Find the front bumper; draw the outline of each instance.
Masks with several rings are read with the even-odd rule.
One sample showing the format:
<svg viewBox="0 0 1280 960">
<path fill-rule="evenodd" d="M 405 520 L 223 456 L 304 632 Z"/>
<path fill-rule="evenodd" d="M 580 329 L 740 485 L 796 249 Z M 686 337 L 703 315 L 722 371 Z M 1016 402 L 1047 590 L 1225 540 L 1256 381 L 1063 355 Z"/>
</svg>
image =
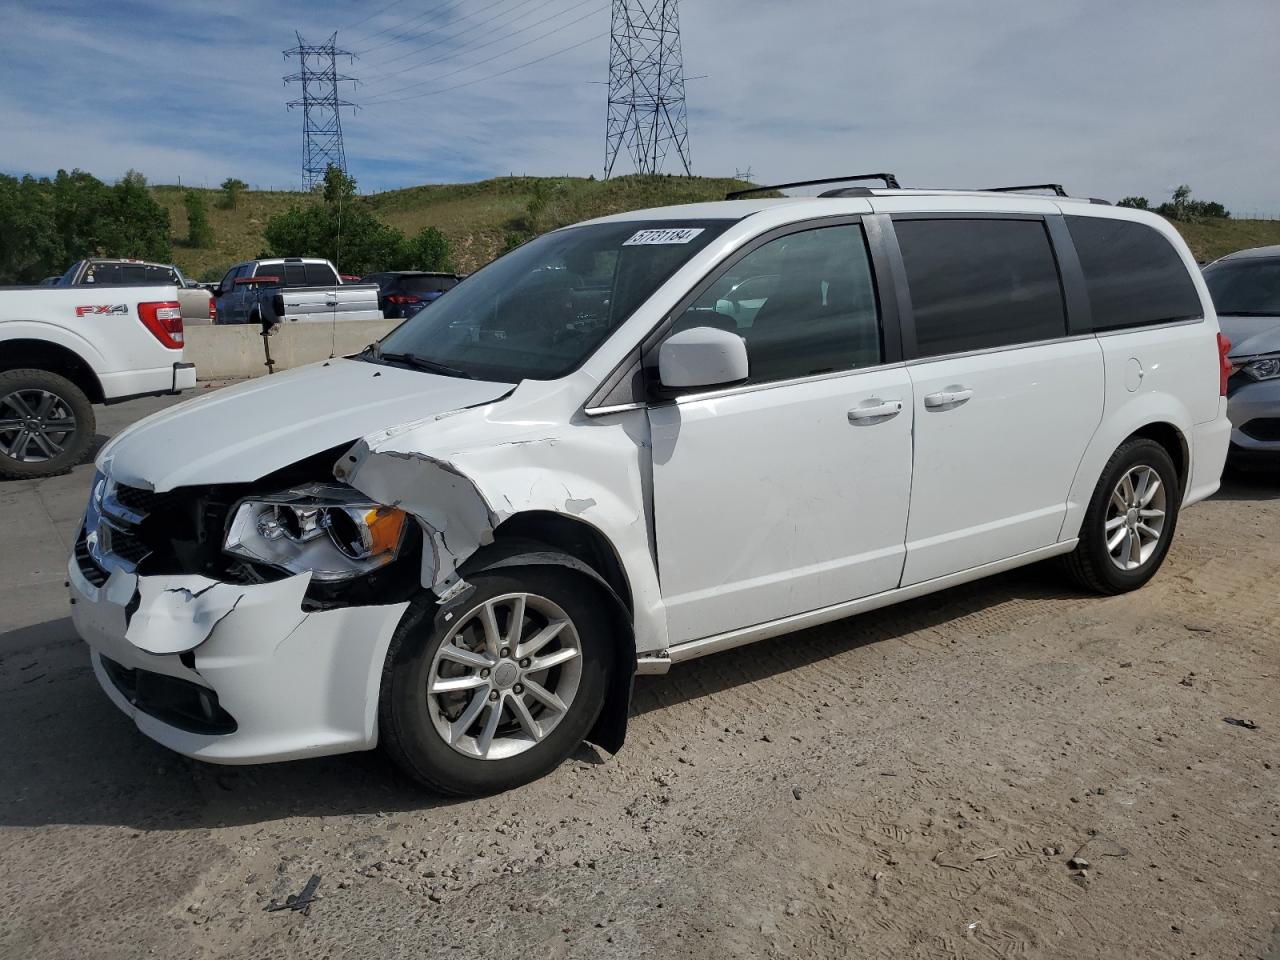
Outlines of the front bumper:
<svg viewBox="0 0 1280 960">
<path fill-rule="evenodd" d="M 1232 454 L 1234 458 L 1262 460 L 1272 456 L 1280 460 L 1280 433 L 1275 432 L 1280 420 L 1280 379 L 1263 381 L 1246 381 L 1231 391 L 1228 406 L 1228 413 L 1232 424 L 1231 441 Z"/>
<path fill-rule="evenodd" d="M 116 569 L 97 587 L 87 579 L 75 555 L 68 564 L 73 623 L 90 648 L 94 672 L 107 695 L 148 737 L 185 756 L 220 763 L 247 763 L 293 759 L 373 748 L 377 741 L 377 705 L 382 668 L 391 637 L 408 603 L 309 612 L 300 606 L 310 575 L 250 586 L 221 584 L 216 591 L 199 586 L 216 582 L 188 576 L 140 578 Z"/>
</svg>

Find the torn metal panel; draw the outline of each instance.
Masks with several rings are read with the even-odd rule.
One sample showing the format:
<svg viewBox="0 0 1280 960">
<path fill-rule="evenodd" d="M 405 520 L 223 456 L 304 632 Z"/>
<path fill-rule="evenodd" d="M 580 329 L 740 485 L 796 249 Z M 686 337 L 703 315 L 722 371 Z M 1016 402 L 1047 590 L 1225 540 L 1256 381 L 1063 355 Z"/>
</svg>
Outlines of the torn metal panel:
<svg viewBox="0 0 1280 960">
<path fill-rule="evenodd" d="M 532 414 L 557 397 L 538 397 L 539 391 L 555 391 L 554 385 L 526 381 L 501 405 L 467 410 L 444 419 L 406 424 L 366 436 L 335 464 L 335 476 L 376 501 L 404 509 L 416 517 L 424 532 L 422 584 L 439 594 L 456 586 L 458 569 L 474 552 L 491 543 L 504 520 L 531 511 L 554 513 L 591 525 L 610 542 L 627 576 L 633 603 L 637 648 L 643 651 L 662 650 L 668 645 L 651 544 L 645 483 L 650 457 L 648 423 L 642 411 L 595 418 L 588 427 L 574 422 L 571 413 L 554 420 Z"/>
<path fill-rule="evenodd" d="M 236 614 L 252 625 L 252 632 L 265 644 L 273 644 L 286 636 L 304 619 L 301 604 L 312 574 L 307 573 L 266 584 L 250 585 L 229 584 L 197 575 L 137 577 L 139 601 L 136 610 L 129 619 L 125 639 L 139 649 L 152 654 L 175 654 L 192 650 L 204 643 L 222 623 Z"/>
</svg>

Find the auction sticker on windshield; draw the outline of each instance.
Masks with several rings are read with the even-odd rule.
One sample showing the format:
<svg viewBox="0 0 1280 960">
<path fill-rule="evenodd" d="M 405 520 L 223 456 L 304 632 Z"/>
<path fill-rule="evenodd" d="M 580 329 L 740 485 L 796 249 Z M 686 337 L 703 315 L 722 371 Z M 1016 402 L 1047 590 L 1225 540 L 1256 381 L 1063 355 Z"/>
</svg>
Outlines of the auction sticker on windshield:
<svg viewBox="0 0 1280 960">
<path fill-rule="evenodd" d="M 685 244 L 703 232 L 705 228 L 671 228 L 669 229 L 652 229 L 640 230 L 624 242 L 623 246 L 634 245 Z"/>
</svg>

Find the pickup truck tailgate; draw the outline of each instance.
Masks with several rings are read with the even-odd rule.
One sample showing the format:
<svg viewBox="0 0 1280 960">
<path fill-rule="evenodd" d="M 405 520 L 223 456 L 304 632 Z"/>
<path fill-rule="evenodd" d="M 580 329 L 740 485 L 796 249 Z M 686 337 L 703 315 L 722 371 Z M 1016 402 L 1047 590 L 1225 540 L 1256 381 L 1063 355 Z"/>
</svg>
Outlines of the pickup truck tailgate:
<svg viewBox="0 0 1280 960">
<path fill-rule="evenodd" d="M 376 284 L 353 284 L 333 287 L 286 287 L 277 295 L 283 301 L 283 310 L 276 309 L 283 322 L 384 319 L 378 301 L 379 289 Z"/>
</svg>

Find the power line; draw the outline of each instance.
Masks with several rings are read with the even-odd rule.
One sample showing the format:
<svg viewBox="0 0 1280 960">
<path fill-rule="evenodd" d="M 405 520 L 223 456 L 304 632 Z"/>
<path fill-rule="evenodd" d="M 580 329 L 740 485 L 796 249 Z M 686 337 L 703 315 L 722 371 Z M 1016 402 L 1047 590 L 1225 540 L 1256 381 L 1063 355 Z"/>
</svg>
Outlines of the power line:
<svg viewBox="0 0 1280 960">
<path fill-rule="evenodd" d="M 404 0 L 393 0 L 393 2 L 370 14 L 342 28 L 342 31 L 348 31 L 379 16 L 392 8 L 404 2 Z"/>
<path fill-rule="evenodd" d="M 416 95 L 392 99 L 387 99 L 391 95 L 431 84 L 501 58 L 511 53 L 585 20 L 607 8 L 607 4 L 598 7 L 566 24 L 541 34 L 490 57 L 458 68 L 438 76 L 384 92 L 378 95 L 380 99 L 369 100 L 368 105 L 413 99 Z"/>
<path fill-rule="evenodd" d="M 286 83 L 301 82 L 302 97 L 287 104 L 289 108 L 302 107 L 304 144 L 302 169 L 304 189 L 309 190 L 322 181 L 329 166 L 335 166 L 346 174 L 346 165 L 340 114 L 341 108 L 354 106 L 339 97 L 338 86 L 339 82 L 354 82 L 354 78 L 337 74 L 336 59 L 340 56 L 353 56 L 348 51 L 336 49 L 336 32 L 323 44 L 308 46 L 296 32 L 297 47 L 283 51 L 286 60 L 297 56 L 300 70 L 283 78 Z"/>
<path fill-rule="evenodd" d="M 378 78 L 377 83 L 384 82 L 391 77 L 421 69 L 453 59 L 462 52 L 473 52 L 522 34 L 593 2 L 595 0 L 580 0 L 580 2 L 571 5 L 539 21 L 487 40 L 483 42 L 471 41 L 451 50 L 448 54 L 410 66 Z M 528 16 L 527 12 L 509 23 L 513 23 Z M 445 40 L 450 40 L 470 31 L 463 31 Z M 536 0 L 524 0 L 525 4 Z M 373 96 L 381 96 L 379 92 Z M 428 47 L 435 44 L 427 44 Z M 388 93 L 393 91 L 384 91 Z"/>
<path fill-rule="evenodd" d="M 516 6 L 496 14 L 488 19 L 464 28 L 452 34 L 438 34 L 435 39 L 423 45 L 380 61 L 381 66 L 392 64 L 443 43 L 448 42 L 468 33 L 472 32 L 536 0 L 521 0 Z M 495 6 L 509 2 L 509 0 L 496 0 L 496 1 L 446 25 L 450 27 Z M 385 74 L 379 80 L 402 73 L 413 66 L 397 71 Z M 425 35 L 419 32 L 415 38 L 422 39 Z"/>
<path fill-rule="evenodd" d="M 362 51 L 364 55 L 396 44 L 415 37 L 420 38 L 422 35 L 420 31 L 410 30 L 405 30 L 402 34 L 397 34 L 394 38 Z M 428 18 L 453 5 L 449 2 L 433 8 L 402 22 L 394 28 L 398 29 L 408 27 L 412 24 L 416 24 Z M 476 14 L 497 5 L 508 2 L 510 0 L 496 0 L 487 6 L 458 18 L 454 22 L 468 19 Z"/>
<path fill-rule="evenodd" d="M 439 89 L 392 100 L 380 101 L 381 104 L 388 104 L 434 96 L 504 76 L 524 68 L 535 65 L 608 36 L 608 31 L 598 34 L 535 59 L 490 75 Z"/>
<path fill-rule="evenodd" d="M 611 17 L 608 101 L 604 178 L 611 176 L 619 153 L 625 147 L 639 174 L 659 174 L 668 151 L 675 150 L 686 175 L 691 175 L 683 67 L 677 0 L 614 0 Z"/>
</svg>

